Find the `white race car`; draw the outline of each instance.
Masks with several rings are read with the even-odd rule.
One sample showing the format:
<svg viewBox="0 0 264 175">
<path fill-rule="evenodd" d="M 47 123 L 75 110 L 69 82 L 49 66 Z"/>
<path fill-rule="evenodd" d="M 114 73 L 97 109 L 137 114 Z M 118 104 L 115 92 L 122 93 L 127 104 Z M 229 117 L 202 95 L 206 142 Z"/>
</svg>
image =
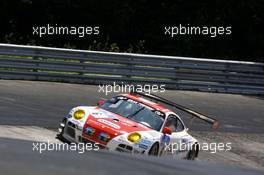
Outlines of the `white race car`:
<svg viewBox="0 0 264 175">
<path fill-rule="evenodd" d="M 109 150 L 132 153 L 134 153 L 161 156 L 170 154 L 177 157 L 186 159 L 193 160 L 198 156 L 199 148 L 198 141 L 187 132 L 188 130 L 185 126 L 181 118 L 173 111 L 165 107 L 165 105 L 169 105 L 175 107 L 191 114 L 194 116 L 213 124 L 216 128 L 218 126 L 218 122 L 213 119 L 157 96 L 135 92 L 137 93 L 122 94 L 105 101 L 101 100 L 97 103 L 97 106 L 81 106 L 73 108 L 67 116 L 63 118 L 62 122 L 60 124 L 58 137 L 68 141 L 77 143 L 81 142 L 97 144 L 101 148 L 105 148 Z M 155 101 L 166 104 L 162 105 L 157 103 Z"/>
</svg>

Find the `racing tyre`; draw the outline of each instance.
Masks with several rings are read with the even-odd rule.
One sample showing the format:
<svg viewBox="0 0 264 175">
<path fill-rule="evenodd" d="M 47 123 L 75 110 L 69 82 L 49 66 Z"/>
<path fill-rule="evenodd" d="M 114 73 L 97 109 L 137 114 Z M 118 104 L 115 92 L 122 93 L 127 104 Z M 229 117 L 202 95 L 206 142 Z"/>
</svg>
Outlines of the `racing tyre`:
<svg viewBox="0 0 264 175">
<path fill-rule="evenodd" d="M 158 156 L 159 148 L 159 147 L 158 143 L 155 143 L 151 148 L 149 152 L 149 155 L 156 156 Z"/>
<path fill-rule="evenodd" d="M 193 148 L 189 151 L 188 152 L 186 158 L 188 160 L 193 160 L 197 157 L 198 153 L 199 146 L 198 146 L 196 142 L 192 147 Z"/>
</svg>

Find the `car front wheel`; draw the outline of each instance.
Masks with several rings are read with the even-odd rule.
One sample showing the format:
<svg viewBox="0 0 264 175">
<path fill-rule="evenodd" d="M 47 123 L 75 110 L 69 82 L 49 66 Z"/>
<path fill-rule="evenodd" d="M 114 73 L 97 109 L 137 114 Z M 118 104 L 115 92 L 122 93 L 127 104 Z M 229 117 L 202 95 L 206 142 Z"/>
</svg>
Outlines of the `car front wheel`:
<svg viewBox="0 0 264 175">
<path fill-rule="evenodd" d="M 155 143 L 151 148 L 149 152 L 149 155 L 156 156 L 157 156 L 159 151 L 159 147 L 158 143 Z"/>
</svg>

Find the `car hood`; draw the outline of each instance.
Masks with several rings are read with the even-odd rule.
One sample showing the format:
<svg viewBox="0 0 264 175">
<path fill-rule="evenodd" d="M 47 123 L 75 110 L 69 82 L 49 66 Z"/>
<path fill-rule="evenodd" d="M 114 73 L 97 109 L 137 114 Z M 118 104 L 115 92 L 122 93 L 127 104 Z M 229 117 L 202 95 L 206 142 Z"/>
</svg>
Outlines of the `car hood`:
<svg viewBox="0 0 264 175">
<path fill-rule="evenodd" d="M 103 109 L 99 107 L 94 107 L 96 108 L 90 108 L 89 110 L 89 114 L 86 120 L 86 125 L 102 130 L 115 135 L 116 136 L 122 134 L 134 132 L 139 131 L 152 131 L 153 129 L 147 127 L 142 124 L 138 123 L 127 118 L 123 117 L 119 115 Z"/>
</svg>

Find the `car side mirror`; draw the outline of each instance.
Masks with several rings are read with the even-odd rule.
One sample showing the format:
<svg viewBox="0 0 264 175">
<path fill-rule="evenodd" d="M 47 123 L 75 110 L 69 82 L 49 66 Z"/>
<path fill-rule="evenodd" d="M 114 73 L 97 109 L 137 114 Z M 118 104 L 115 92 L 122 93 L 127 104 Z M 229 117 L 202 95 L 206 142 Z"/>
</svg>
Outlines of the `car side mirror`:
<svg viewBox="0 0 264 175">
<path fill-rule="evenodd" d="M 100 106 L 104 104 L 105 102 L 105 100 L 100 100 L 97 102 L 97 106 Z"/>
<path fill-rule="evenodd" d="M 162 131 L 163 134 L 166 134 L 171 135 L 172 131 L 169 127 L 164 127 Z"/>
</svg>

